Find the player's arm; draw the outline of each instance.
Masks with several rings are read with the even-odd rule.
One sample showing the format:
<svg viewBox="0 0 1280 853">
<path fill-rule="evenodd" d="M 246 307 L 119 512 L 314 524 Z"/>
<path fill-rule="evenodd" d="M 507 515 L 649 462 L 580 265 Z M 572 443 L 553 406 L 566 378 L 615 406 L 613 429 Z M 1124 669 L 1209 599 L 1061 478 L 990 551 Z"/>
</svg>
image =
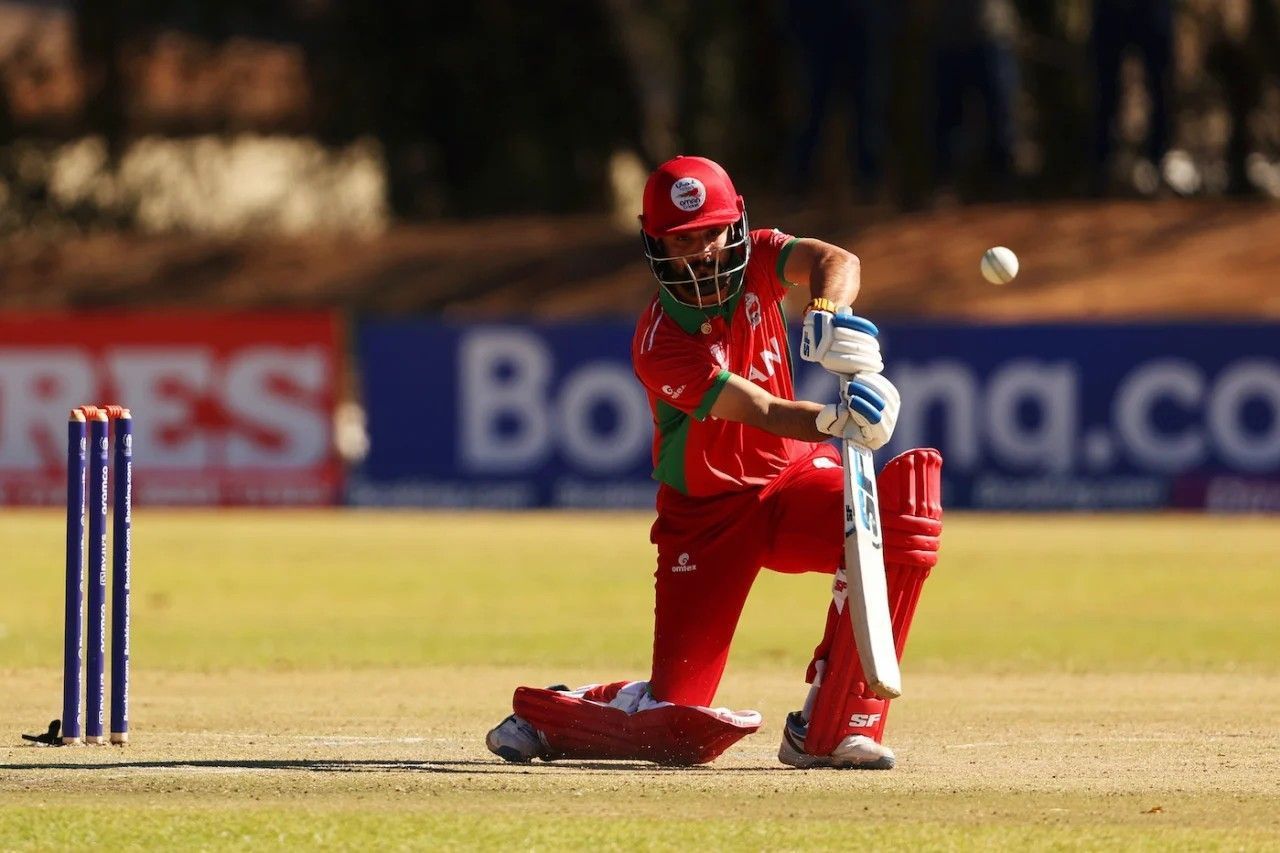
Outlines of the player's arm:
<svg viewBox="0 0 1280 853">
<path fill-rule="evenodd" d="M 827 299 L 835 306 L 852 306 L 860 290 L 860 262 L 857 256 L 840 247 L 813 238 L 801 238 L 791 244 L 783 269 L 785 279 L 792 284 L 808 286 L 813 299 Z"/>
<path fill-rule="evenodd" d="M 804 360 L 818 363 L 838 376 L 847 377 L 862 373 L 879 373 L 883 368 L 875 325 L 862 318 L 845 314 L 860 291 L 860 261 L 855 255 L 839 247 L 815 239 L 801 239 L 792 244 L 782 270 L 788 281 L 808 285 L 813 299 L 806 310 L 803 323 L 800 354 Z"/>
<path fill-rule="evenodd" d="M 824 405 L 814 402 L 790 400 L 778 397 L 740 376 L 731 373 L 709 411 L 710 416 L 753 426 L 780 436 L 810 442 L 821 442 L 833 437 L 851 438 L 875 450 L 887 443 L 892 435 L 900 405 L 900 398 L 896 388 L 882 375 L 865 375 L 843 382 L 839 403 Z"/>
<path fill-rule="evenodd" d="M 823 409 L 823 405 L 813 402 L 788 400 L 775 396 L 763 388 L 736 374 L 730 374 L 709 412 L 710 417 L 746 424 L 780 436 L 810 442 L 822 442 L 832 437 L 817 428 L 817 418 Z"/>
</svg>

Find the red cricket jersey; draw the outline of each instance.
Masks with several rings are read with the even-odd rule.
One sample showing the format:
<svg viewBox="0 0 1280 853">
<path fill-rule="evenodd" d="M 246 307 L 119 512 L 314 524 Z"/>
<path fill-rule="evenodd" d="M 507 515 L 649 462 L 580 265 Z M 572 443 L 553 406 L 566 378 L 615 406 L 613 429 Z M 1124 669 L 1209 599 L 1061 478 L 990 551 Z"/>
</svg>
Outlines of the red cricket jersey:
<svg viewBox="0 0 1280 853">
<path fill-rule="evenodd" d="M 633 370 L 646 389 L 654 422 L 653 477 L 663 484 L 659 491 L 658 509 L 674 498 L 670 491 L 696 498 L 715 496 L 763 486 L 792 461 L 812 451 L 811 444 L 777 436 L 751 426 L 707 417 L 730 374 L 742 376 L 781 398 L 794 399 L 792 368 L 781 301 L 787 292 L 783 271 L 794 237 L 778 231 L 761 229 L 750 232 L 751 252 L 739 293 L 723 305 L 705 309 L 683 306 L 662 287 L 639 319 L 632 345 Z"/>
</svg>

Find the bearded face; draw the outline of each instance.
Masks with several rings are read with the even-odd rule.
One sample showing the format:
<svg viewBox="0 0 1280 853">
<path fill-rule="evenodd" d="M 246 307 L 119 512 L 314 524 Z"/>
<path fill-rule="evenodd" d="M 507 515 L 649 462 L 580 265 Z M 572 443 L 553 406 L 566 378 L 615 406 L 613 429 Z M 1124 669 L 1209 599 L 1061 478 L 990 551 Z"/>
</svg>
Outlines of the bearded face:
<svg viewBox="0 0 1280 853">
<path fill-rule="evenodd" d="M 751 247 L 745 205 L 724 167 L 704 157 L 680 155 L 664 163 L 652 172 L 645 184 L 640 225 L 645 255 L 659 284 L 661 298 L 696 309 L 712 309 L 731 301 L 742 288 Z"/>
<path fill-rule="evenodd" d="M 664 276 L 674 294 L 683 302 L 696 305 L 717 304 L 722 301 L 722 292 L 728 289 L 721 280 L 721 270 L 728 268 L 729 252 L 725 247 L 728 240 L 728 227 L 708 229 L 665 237 L 661 241 L 668 258 L 662 262 Z"/>
<path fill-rule="evenodd" d="M 730 226 L 720 226 L 669 235 L 653 241 L 654 253 L 650 254 L 651 264 L 660 283 L 681 303 L 699 308 L 716 306 L 730 299 L 740 286 L 747 253 L 745 218 Z"/>
</svg>

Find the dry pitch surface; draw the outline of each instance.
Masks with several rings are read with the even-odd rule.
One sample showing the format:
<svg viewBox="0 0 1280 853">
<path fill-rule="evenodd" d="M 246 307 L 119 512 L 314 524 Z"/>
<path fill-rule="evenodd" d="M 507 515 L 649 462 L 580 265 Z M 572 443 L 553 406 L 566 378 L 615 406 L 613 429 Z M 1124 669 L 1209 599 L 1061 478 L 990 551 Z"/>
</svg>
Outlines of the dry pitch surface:
<svg viewBox="0 0 1280 853">
<path fill-rule="evenodd" d="M 56 513 L 4 513 L 0 535 L 9 546 L 0 629 L 0 849 L 399 847 L 810 849 L 876 843 L 909 848 L 1280 849 L 1280 603 L 1276 594 L 1280 533 L 1274 520 L 1184 517 L 948 517 L 942 562 L 927 587 L 905 666 L 907 698 L 896 704 L 888 731 L 901 763 L 893 773 L 791 771 L 774 761 L 780 721 L 802 696 L 801 672 L 821 625 L 824 579 L 763 577 L 745 616 L 719 701 L 764 711 L 767 726 L 710 767 L 687 770 L 599 763 L 505 765 L 483 750 L 483 731 L 505 713 L 511 686 L 643 675 L 648 633 L 650 559 L 643 515 L 451 515 L 332 513 L 161 513 L 138 513 L 133 746 L 51 749 L 19 745 L 18 731 L 35 731 L 56 714 L 59 686 L 61 521 Z"/>
</svg>

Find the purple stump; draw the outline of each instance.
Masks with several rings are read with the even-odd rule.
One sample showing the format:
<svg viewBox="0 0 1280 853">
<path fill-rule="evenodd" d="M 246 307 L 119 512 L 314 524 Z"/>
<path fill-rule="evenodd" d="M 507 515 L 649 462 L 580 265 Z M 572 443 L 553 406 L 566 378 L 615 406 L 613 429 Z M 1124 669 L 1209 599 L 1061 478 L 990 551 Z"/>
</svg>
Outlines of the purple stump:
<svg viewBox="0 0 1280 853">
<path fill-rule="evenodd" d="M 128 743 L 128 721 L 130 634 L 132 464 L 132 422 L 130 413 L 126 408 L 115 421 L 113 537 L 112 578 L 111 693 L 110 737 L 113 744 Z"/>
<path fill-rule="evenodd" d="M 86 486 L 88 509 L 88 616 L 86 646 L 86 662 L 85 741 L 91 744 L 104 744 L 104 722 L 106 627 L 108 478 L 109 465 L 108 442 L 109 425 L 106 412 L 100 409 L 91 416 L 89 424 L 89 450 Z"/>
<path fill-rule="evenodd" d="M 86 461 L 86 422 L 82 411 L 72 410 L 68 423 L 67 502 L 64 633 L 62 739 L 64 744 L 79 743 L 81 736 L 80 700 L 82 668 L 81 661 L 84 571 L 83 563 L 84 510 Z"/>
</svg>

